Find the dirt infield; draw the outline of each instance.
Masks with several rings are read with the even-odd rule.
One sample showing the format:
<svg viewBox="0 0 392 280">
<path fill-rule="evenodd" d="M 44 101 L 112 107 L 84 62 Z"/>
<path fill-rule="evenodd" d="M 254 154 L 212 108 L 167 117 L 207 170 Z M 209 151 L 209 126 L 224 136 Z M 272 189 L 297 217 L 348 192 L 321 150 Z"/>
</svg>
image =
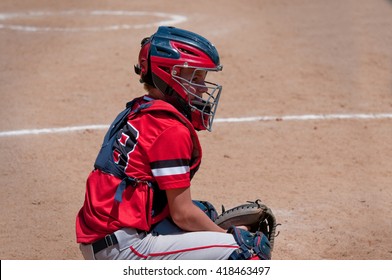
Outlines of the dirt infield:
<svg viewBox="0 0 392 280">
<path fill-rule="evenodd" d="M 340 0 L 263 0 L 231 1 L 221 0 L 179 1 L 94 1 L 2 0 L 0 4 L 0 198 L 2 214 L 0 218 L 0 259 L 81 259 L 74 232 L 75 216 L 83 202 L 85 181 L 99 149 L 105 129 L 70 130 L 85 125 L 108 125 L 129 99 L 144 93 L 133 70 L 141 39 L 153 33 L 158 22 L 178 19 L 176 26 L 200 33 L 215 43 L 224 66 L 219 82 L 224 85 L 213 133 L 200 133 L 204 154 L 203 163 L 193 182 L 192 191 L 194 198 L 208 200 L 219 208 L 222 203 L 226 208 L 259 197 L 276 212 L 280 233 L 275 242 L 273 259 L 392 259 L 392 28 L 392 1 Z M 40 131 L 46 128 L 64 128 L 65 132 Z M 261 117 L 257 120 L 245 122 L 244 117 Z"/>
</svg>

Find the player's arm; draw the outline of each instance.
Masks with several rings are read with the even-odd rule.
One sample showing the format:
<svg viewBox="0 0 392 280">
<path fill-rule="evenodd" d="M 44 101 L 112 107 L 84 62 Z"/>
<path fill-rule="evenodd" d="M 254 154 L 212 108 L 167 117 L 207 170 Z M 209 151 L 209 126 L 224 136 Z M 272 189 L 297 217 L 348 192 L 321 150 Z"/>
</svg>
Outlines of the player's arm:
<svg viewBox="0 0 392 280">
<path fill-rule="evenodd" d="M 166 190 L 171 217 L 176 225 L 186 231 L 206 231 L 227 232 L 215 224 L 200 208 L 193 204 L 191 196 L 190 188 L 181 188 L 175 189 Z"/>
</svg>

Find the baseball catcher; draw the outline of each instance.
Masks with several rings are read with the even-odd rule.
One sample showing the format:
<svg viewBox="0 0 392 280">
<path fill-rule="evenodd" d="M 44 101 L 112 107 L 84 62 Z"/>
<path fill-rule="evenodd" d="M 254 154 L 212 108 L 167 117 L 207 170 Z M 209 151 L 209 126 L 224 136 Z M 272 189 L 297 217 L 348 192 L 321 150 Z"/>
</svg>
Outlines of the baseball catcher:
<svg viewBox="0 0 392 280">
<path fill-rule="evenodd" d="M 271 259 L 271 252 L 273 249 L 276 227 L 277 226 L 275 217 L 270 208 L 263 204 L 259 198 L 255 202 L 249 201 L 246 203 L 227 210 L 222 205 L 222 214 L 218 215 L 214 220 L 217 225 L 227 230 L 227 232 L 232 234 L 240 247 L 231 256 L 232 259 L 249 259 L 254 258 L 267 259 Z M 243 226 L 246 226 L 248 230 L 243 229 Z"/>
<path fill-rule="evenodd" d="M 116 117 L 106 133 L 92 169 L 87 178 L 85 200 L 76 218 L 76 238 L 84 259 L 109 260 L 183 260 L 270 259 L 275 227 L 275 220 L 270 210 L 257 201 L 225 211 L 219 216 L 213 206 L 205 201 L 193 201 L 191 193 L 191 180 L 199 169 L 202 159 L 202 150 L 197 131 L 211 130 L 218 103 L 223 87 L 214 81 L 214 76 L 223 70 L 217 49 L 209 40 L 194 32 L 170 26 L 160 26 L 153 34 L 141 40 L 138 58 L 134 69 L 144 93 L 128 101 L 125 107 Z"/>
</svg>

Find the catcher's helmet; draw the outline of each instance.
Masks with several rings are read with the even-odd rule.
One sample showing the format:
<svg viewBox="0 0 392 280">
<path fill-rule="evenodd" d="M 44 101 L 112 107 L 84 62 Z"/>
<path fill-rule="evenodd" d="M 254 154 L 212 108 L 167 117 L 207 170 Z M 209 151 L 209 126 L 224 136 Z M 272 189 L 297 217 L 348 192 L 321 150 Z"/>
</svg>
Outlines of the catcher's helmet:
<svg viewBox="0 0 392 280">
<path fill-rule="evenodd" d="M 208 82 L 204 80 L 207 73 L 212 71 L 216 72 L 222 70 L 217 50 L 208 40 L 201 36 L 192 32 L 173 27 L 161 26 L 152 36 L 142 40 L 138 63 L 135 67 L 135 72 L 141 77 L 140 81 L 148 84 L 160 90 L 163 94 L 165 100 L 174 106 L 188 118 L 197 130 L 211 130 L 212 123 L 214 118 L 222 88 L 222 86 L 215 83 Z M 190 73 L 185 79 L 181 72 L 181 71 Z"/>
</svg>

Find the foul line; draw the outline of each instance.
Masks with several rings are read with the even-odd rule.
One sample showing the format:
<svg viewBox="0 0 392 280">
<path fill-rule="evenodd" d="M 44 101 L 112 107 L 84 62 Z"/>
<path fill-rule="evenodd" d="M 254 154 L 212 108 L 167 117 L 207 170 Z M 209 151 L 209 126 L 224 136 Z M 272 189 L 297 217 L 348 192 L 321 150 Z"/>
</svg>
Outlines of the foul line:
<svg viewBox="0 0 392 280">
<path fill-rule="evenodd" d="M 277 116 L 266 116 L 252 117 L 232 118 L 216 119 L 215 122 L 244 122 L 267 121 L 295 121 L 318 120 L 327 120 L 350 119 L 388 119 L 392 118 L 392 113 L 381 113 L 379 114 L 329 114 L 307 115 L 299 115 Z"/>
<path fill-rule="evenodd" d="M 218 118 L 213 121 L 216 123 L 233 123 L 248 122 L 271 121 L 297 121 L 320 120 L 363 120 L 386 119 L 392 119 L 392 113 L 382 113 L 378 114 L 330 114 L 308 115 L 299 115 L 277 116 L 263 116 L 253 117 L 231 118 Z M 83 126 L 79 126 L 56 128 L 32 129 L 17 130 L 11 131 L 6 131 L 0 132 L 0 137 L 14 136 L 29 135 L 50 134 L 59 133 L 65 133 L 78 131 L 95 130 L 104 130 L 108 129 L 109 125 L 85 125 Z"/>
</svg>

